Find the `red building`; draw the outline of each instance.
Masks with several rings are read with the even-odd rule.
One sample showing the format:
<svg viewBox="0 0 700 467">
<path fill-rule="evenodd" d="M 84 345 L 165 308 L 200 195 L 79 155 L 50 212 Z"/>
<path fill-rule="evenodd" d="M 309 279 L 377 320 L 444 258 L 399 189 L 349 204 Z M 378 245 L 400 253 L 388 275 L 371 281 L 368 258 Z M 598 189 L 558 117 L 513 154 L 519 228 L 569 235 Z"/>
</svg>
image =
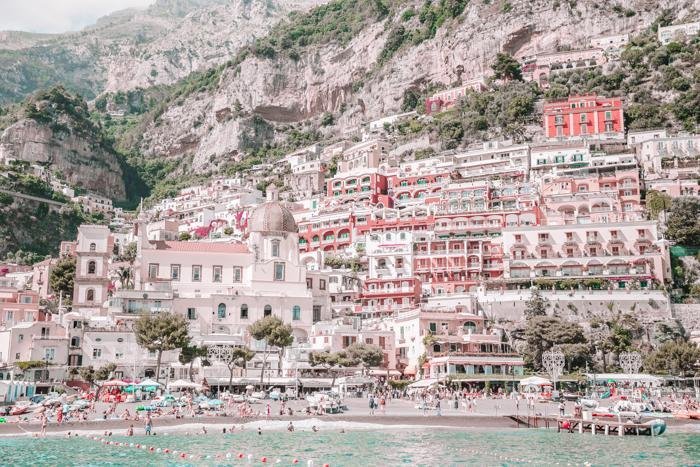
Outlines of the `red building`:
<svg viewBox="0 0 700 467">
<path fill-rule="evenodd" d="M 362 313 L 364 317 L 387 315 L 393 314 L 400 309 L 409 309 L 417 306 L 420 301 L 422 288 L 420 280 L 414 277 L 398 278 L 368 279 L 363 283 L 361 295 L 361 305 L 356 307 L 356 313 Z"/>
<path fill-rule="evenodd" d="M 572 96 L 567 99 L 546 103 L 543 108 L 543 124 L 546 136 L 550 139 L 615 139 L 624 138 L 624 121 L 622 99 L 618 97 L 608 98 L 591 95 L 585 96 Z"/>
<path fill-rule="evenodd" d="M 328 203 L 337 203 L 366 202 L 370 204 L 381 204 L 385 207 L 390 207 L 391 200 L 387 195 L 387 177 L 376 172 L 359 174 L 355 173 L 345 173 L 337 176 L 327 182 Z"/>
</svg>

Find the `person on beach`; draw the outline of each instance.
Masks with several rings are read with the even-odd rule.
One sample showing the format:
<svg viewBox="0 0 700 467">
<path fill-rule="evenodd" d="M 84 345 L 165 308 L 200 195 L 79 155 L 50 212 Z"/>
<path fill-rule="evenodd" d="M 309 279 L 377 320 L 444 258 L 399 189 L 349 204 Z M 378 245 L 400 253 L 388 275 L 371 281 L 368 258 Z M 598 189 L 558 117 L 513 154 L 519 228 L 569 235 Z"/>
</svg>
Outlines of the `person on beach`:
<svg viewBox="0 0 700 467">
<path fill-rule="evenodd" d="M 63 419 L 63 410 L 62 406 L 59 406 L 56 411 L 56 420 L 59 426 L 62 425 Z"/>
<path fill-rule="evenodd" d="M 382 396 L 379 402 L 381 414 L 384 415 L 385 413 L 386 404 L 386 400 L 384 396 Z"/>
<path fill-rule="evenodd" d="M 45 414 L 43 412 L 41 415 L 41 436 L 44 437 L 46 436 L 47 418 Z"/>
<path fill-rule="evenodd" d="M 152 422 L 151 418 L 150 413 L 147 413 L 145 424 L 145 433 L 147 436 L 151 435 L 152 426 Z"/>
<path fill-rule="evenodd" d="M 294 432 L 295 429 L 293 423 L 290 421 L 287 427 L 287 431 L 292 432 Z"/>
<path fill-rule="evenodd" d="M 374 415 L 375 413 L 375 403 L 374 396 L 370 394 L 369 399 L 369 413 L 370 415 Z"/>
<path fill-rule="evenodd" d="M 319 430 L 314 424 L 312 427 L 312 431 L 315 433 L 319 431 Z"/>
<path fill-rule="evenodd" d="M 271 405 L 268 403 L 266 406 L 266 414 L 267 418 L 270 418 L 271 416 Z"/>
<path fill-rule="evenodd" d="M 131 437 L 134 435 L 133 424 L 131 424 L 127 430 L 126 436 Z"/>
<path fill-rule="evenodd" d="M 565 405 L 563 401 L 559 403 L 559 409 L 560 417 L 564 417 L 565 413 Z"/>
<path fill-rule="evenodd" d="M 436 398 L 435 408 L 436 410 L 436 414 L 437 416 L 441 416 L 441 403 L 440 398 Z"/>
</svg>

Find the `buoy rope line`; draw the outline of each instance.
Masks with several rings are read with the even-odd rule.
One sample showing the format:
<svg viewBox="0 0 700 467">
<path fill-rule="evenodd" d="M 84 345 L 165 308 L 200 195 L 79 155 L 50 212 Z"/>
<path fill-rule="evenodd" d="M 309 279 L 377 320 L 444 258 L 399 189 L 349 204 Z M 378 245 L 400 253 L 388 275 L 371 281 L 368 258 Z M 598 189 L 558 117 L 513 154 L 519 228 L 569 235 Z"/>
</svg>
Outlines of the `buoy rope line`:
<svg viewBox="0 0 700 467">
<path fill-rule="evenodd" d="M 456 449 L 457 451 L 466 453 L 473 454 L 485 457 L 491 457 L 496 458 L 502 461 L 514 463 L 531 464 L 534 462 L 530 459 L 510 457 L 494 453 L 493 451 L 489 452 L 479 450 L 475 449 L 470 449 L 462 448 L 460 449 Z M 561 462 L 548 462 L 548 465 L 569 466 L 577 465 L 576 464 Z M 582 464 L 585 467 L 591 467 L 591 462 L 586 462 Z"/>
<path fill-rule="evenodd" d="M 282 459 L 263 456 L 255 456 L 250 453 L 231 451 L 227 451 L 214 455 L 209 454 L 207 455 L 189 454 L 183 451 L 166 448 L 161 448 L 139 443 L 114 441 L 101 437 L 94 436 L 89 439 L 99 442 L 105 445 L 120 447 L 133 448 L 156 454 L 161 454 L 172 455 L 182 459 L 193 460 L 246 460 L 250 463 L 254 462 L 278 464 L 282 463 Z M 313 459 L 306 462 L 307 467 L 312 467 L 316 464 Z M 291 464 L 299 464 L 301 461 L 297 458 L 293 458 Z M 330 467 L 330 463 L 322 463 L 321 467 Z"/>
</svg>

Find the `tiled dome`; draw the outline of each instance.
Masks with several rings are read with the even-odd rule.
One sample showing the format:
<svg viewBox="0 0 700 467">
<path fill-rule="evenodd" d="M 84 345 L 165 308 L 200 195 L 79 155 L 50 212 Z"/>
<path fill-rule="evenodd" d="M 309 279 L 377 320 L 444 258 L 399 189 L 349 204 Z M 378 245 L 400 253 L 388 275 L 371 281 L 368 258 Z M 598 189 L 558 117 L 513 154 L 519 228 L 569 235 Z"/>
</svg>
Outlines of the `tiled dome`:
<svg viewBox="0 0 700 467">
<path fill-rule="evenodd" d="M 278 201 L 270 201 L 256 207 L 251 216 L 249 223 L 249 228 L 251 232 L 275 233 L 278 232 L 283 233 L 298 232 L 298 227 L 290 210 L 285 207 Z"/>
<path fill-rule="evenodd" d="M 276 233 L 298 233 L 298 227 L 291 211 L 281 204 L 277 198 L 277 188 L 273 185 L 269 185 L 267 191 L 267 202 L 255 208 L 251 216 L 249 223 L 249 232 Z"/>
</svg>

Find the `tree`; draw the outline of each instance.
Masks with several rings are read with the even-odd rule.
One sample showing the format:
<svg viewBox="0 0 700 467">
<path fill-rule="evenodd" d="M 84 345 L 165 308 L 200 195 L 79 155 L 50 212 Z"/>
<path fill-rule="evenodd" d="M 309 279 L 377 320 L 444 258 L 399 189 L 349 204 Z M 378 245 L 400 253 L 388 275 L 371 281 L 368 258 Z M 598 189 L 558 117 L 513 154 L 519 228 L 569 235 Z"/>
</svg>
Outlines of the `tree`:
<svg viewBox="0 0 700 467">
<path fill-rule="evenodd" d="M 692 197 L 682 197 L 673 199 L 667 221 L 667 229 L 666 233 L 668 238 L 680 244 L 694 246 L 700 245 L 700 199 Z"/>
<path fill-rule="evenodd" d="M 208 355 L 215 360 L 225 364 L 229 370 L 230 374 L 228 387 L 231 391 L 234 371 L 236 367 L 246 368 L 246 363 L 254 358 L 255 352 L 246 347 L 239 347 L 231 345 L 214 345 L 209 348 Z"/>
<path fill-rule="evenodd" d="M 341 351 L 337 352 L 313 352 L 309 355 L 311 366 L 322 366 L 331 372 L 333 376 L 331 387 L 334 386 L 338 371 L 342 368 L 351 367 L 357 365 L 357 361 L 350 357 L 346 351 Z"/>
<path fill-rule="evenodd" d="M 60 295 L 62 295 L 69 300 L 72 298 L 73 293 L 76 268 L 76 258 L 67 256 L 59 259 L 50 272 L 49 284 L 52 290 Z"/>
<path fill-rule="evenodd" d="M 670 196 L 665 193 L 654 190 L 649 190 L 646 195 L 646 206 L 652 218 L 657 219 L 659 215 L 659 213 L 665 210 L 669 210 L 671 208 L 672 200 Z"/>
<path fill-rule="evenodd" d="M 333 125 L 334 121 L 334 119 L 333 114 L 329 112 L 325 112 L 322 116 L 321 118 L 321 122 L 320 122 L 322 126 L 328 126 Z"/>
<path fill-rule="evenodd" d="M 655 337 L 657 341 L 663 344 L 669 341 L 685 341 L 688 337 L 685 328 L 679 320 L 674 320 L 669 323 L 662 323 L 664 322 L 657 323 Z"/>
<path fill-rule="evenodd" d="M 265 341 L 265 346 L 263 356 L 263 370 L 261 371 L 260 384 L 262 385 L 269 352 L 269 347 L 277 347 L 280 349 L 278 370 L 281 374 L 281 364 L 284 348 L 292 344 L 293 340 L 292 329 L 290 325 L 284 323 L 280 318 L 271 315 L 263 318 L 253 323 L 249 328 L 249 332 L 254 339 L 261 341 Z"/>
<path fill-rule="evenodd" d="M 492 68 L 495 78 L 507 81 L 522 81 L 522 71 L 519 62 L 510 55 L 503 53 L 498 53 Z"/>
<path fill-rule="evenodd" d="M 131 242 L 125 246 L 120 256 L 118 257 L 119 261 L 125 261 L 133 264 L 136 258 L 137 254 L 137 242 Z"/>
<path fill-rule="evenodd" d="M 134 325 L 134 330 L 138 345 L 152 351 L 157 352 L 156 381 L 159 381 L 161 361 L 163 352 L 182 348 L 189 343 L 188 328 L 188 323 L 183 316 L 170 313 L 162 313 L 154 315 L 144 315 L 137 320 Z"/>
<path fill-rule="evenodd" d="M 382 349 L 375 345 L 360 343 L 354 343 L 346 348 L 345 350 L 349 358 L 362 364 L 366 371 L 369 367 L 381 365 L 384 359 L 384 355 Z"/>
<path fill-rule="evenodd" d="M 673 375 L 690 375 L 695 374 L 696 368 L 700 361 L 700 350 L 696 343 L 683 341 L 668 341 L 660 346 L 658 349 L 650 353 L 645 360 L 644 365 L 645 371 L 653 373 L 663 373 Z"/>
<path fill-rule="evenodd" d="M 129 289 L 133 288 L 133 271 L 130 267 L 121 266 L 117 271 L 117 276 L 120 283 L 122 289 Z"/>
<path fill-rule="evenodd" d="M 415 110 L 418 105 L 420 98 L 420 94 L 415 88 L 409 88 L 404 90 L 402 103 L 401 107 L 402 111 L 407 112 Z"/>
<path fill-rule="evenodd" d="M 191 240 L 192 237 L 190 233 L 188 232 L 181 232 L 179 235 L 179 241 L 187 241 Z"/>
<path fill-rule="evenodd" d="M 533 369 L 538 370 L 542 368 L 542 353 L 550 349 L 555 346 L 561 346 L 566 350 L 566 345 L 587 343 L 583 328 L 578 324 L 565 321 L 560 318 L 547 316 L 537 315 L 528 319 L 524 334 L 526 347 L 525 345 L 524 359 Z M 580 347 L 569 347 L 569 356 L 579 358 L 581 349 Z"/>
<path fill-rule="evenodd" d="M 547 309 L 549 308 L 550 304 L 548 300 L 542 296 L 541 292 L 536 288 L 532 288 L 530 297 L 527 301 L 524 313 L 527 319 L 538 316 L 547 316 Z"/>
<path fill-rule="evenodd" d="M 116 364 L 112 363 L 108 363 L 97 369 L 94 373 L 94 379 L 98 381 L 103 381 L 108 380 L 116 368 Z"/>
<path fill-rule="evenodd" d="M 194 361 L 198 358 L 202 358 L 208 356 L 208 350 L 206 346 L 202 347 L 194 345 L 189 345 L 189 343 L 180 348 L 182 349 L 178 358 L 181 364 L 189 364 L 188 373 L 188 378 L 193 382 L 193 377 L 192 373 Z"/>
</svg>

